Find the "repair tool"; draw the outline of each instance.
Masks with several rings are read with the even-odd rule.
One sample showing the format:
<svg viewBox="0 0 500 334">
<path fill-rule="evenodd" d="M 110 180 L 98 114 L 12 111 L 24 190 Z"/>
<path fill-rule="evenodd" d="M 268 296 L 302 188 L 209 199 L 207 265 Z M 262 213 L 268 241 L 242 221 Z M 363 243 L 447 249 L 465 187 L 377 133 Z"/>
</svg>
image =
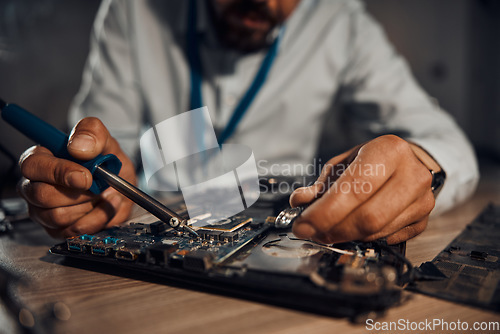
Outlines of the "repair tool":
<svg viewBox="0 0 500 334">
<path fill-rule="evenodd" d="M 84 161 L 78 160 L 72 157 L 67 150 L 69 136 L 17 105 L 13 104 L 7 103 L 0 99 L 0 108 L 2 118 L 33 141 L 50 150 L 56 157 L 69 160 L 82 165 L 90 171 L 93 177 L 93 183 L 89 190 L 95 194 L 99 194 L 110 186 L 164 222 L 168 223 L 172 228 L 179 229 L 183 229 L 196 236 L 199 235 L 187 224 L 187 220 L 179 215 L 119 176 L 118 175 L 122 165 L 121 161 L 113 154 L 103 155 L 99 155 L 92 160 Z"/>
</svg>

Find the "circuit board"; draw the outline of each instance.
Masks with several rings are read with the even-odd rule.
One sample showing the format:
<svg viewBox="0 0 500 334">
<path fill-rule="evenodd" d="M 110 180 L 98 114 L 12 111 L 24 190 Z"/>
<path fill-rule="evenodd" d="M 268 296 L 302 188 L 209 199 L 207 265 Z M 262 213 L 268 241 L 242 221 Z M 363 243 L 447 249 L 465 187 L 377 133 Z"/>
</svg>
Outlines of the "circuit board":
<svg viewBox="0 0 500 334">
<path fill-rule="evenodd" d="M 380 312 L 400 301 L 401 289 L 399 285 L 404 271 L 400 256 L 382 242 L 353 242 L 332 246 L 296 238 L 290 230 L 279 230 L 274 227 L 274 216 L 269 214 L 277 211 L 279 201 L 275 197 L 264 194 L 263 199 L 251 208 L 236 216 L 200 227 L 193 227 L 199 236 L 173 229 L 167 224 L 147 215 L 121 226 L 111 228 L 92 235 L 87 234 L 72 238 L 51 248 L 51 253 L 81 260 L 109 264 L 121 269 L 135 271 L 162 278 L 167 282 L 174 280 L 192 288 L 208 286 L 211 291 L 326 315 L 354 317 L 371 312 Z"/>
<path fill-rule="evenodd" d="M 421 267 L 422 271 L 434 265 L 442 274 L 441 279 L 419 281 L 409 286 L 411 290 L 451 301 L 458 302 L 498 312 L 500 312 L 500 206 L 489 204 L 475 220 L 466 227 L 462 233 L 458 236 L 441 252 L 430 262 L 424 263 Z"/>
<path fill-rule="evenodd" d="M 243 216 L 230 218 L 231 222 L 224 225 L 218 225 L 214 228 L 198 229 L 199 238 L 194 238 L 189 233 L 172 229 L 165 222 L 155 221 L 151 223 L 130 222 L 126 226 L 114 227 L 91 235 L 85 234 L 80 236 L 67 239 L 65 245 L 67 250 L 75 254 L 89 254 L 93 256 L 118 259 L 126 261 L 156 265 L 161 267 L 177 262 L 184 268 L 190 270 L 206 270 L 212 266 L 221 264 L 249 243 L 268 230 L 269 225 L 264 225 L 264 222 Z"/>
</svg>

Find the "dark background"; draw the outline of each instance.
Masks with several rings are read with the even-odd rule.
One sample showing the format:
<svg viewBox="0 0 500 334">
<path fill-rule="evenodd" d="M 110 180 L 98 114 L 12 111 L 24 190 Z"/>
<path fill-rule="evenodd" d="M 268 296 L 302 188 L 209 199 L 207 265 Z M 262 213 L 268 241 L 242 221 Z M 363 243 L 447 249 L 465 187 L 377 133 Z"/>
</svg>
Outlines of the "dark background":
<svg viewBox="0 0 500 334">
<path fill-rule="evenodd" d="M 482 166 L 486 164 L 500 166 L 500 1 L 490 0 L 365 0 L 368 10 L 382 24 L 395 47 L 408 61 L 417 79 L 427 92 L 438 100 L 440 105 L 454 116 L 474 144 Z M 62 129 L 66 129 L 66 112 L 80 84 L 82 70 L 86 59 L 92 22 L 100 1 L 96 0 L 0 0 L 0 96 L 3 100 L 14 102 Z M 0 121 L 0 144 L 16 157 L 32 143 Z M 14 162 L 4 153 L 0 151 L 0 181 L 7 184 L 3 197 L 15 196 L 14 186 L 20 171 L 12 168 Z"/>
</svg>

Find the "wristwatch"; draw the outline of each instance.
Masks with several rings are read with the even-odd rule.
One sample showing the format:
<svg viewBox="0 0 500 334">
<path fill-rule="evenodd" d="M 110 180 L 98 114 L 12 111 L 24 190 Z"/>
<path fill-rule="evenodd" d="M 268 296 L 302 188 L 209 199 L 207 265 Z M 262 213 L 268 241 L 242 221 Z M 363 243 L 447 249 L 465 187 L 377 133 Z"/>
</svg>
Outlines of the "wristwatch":
<svg viewBox="0 0 500 334">
<path fill-rule="evenodd" d="M 417 158 L 423 165 L 427 167 L 432 176 L 431 189 L 433 193 L 435 198 L 436 198 L 443 186 L 445 182 L 446 178 L 446 173 L 436 161 L 423 149 L 419 146 L 415 144 L 411 143 L 411 147 L 414 153 Z"/>
<path fill-rule="evenodd" d="M 435 199 L 443 187 L 446 179 L 446 173 L 441 169 L 442 170 L 436 172 L 430 169 L 429 170 L 432 176 L 431 190 L 433 192 Z"/>
</svg>

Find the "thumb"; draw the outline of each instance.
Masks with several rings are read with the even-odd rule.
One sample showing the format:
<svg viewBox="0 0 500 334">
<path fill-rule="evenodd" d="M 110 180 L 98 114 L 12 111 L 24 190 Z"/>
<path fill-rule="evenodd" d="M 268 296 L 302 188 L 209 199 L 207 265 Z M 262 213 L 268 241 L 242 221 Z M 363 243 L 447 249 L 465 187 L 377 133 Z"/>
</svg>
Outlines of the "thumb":
<svg viewBox="0 0 500 334">
<path fill-rule="evenodd" d="M 312 185 L 307 187 L 302 187 L 298 188 L 291 194 L 290 199 L 290 206 L 295 207 L 305 205 L 310 203 L 320 196 L 323 192 L 324 184 L 319 182 L 317 182 Z"/>
<path fill-rule="evenodd" d="M 324 192 L 328 190 L 330 184 L 334 182 L 347 167 L 347 166 L 356 156 L 362 145 L 359 145 L 329 160 L 323 167 L 320 175 L 315 183 L 311 186 L 298 188 L 290 195 L 290 206 L 295 207 L 308 204 L 312 202 L 316 199 L 322 196 Z"/>
<path fill-rule="evenodd" d="M 96 118 L 91 117 L 80 120 L 78 123 L 72 130 L 69 137 L 67 149 L 72 157 L 82 160 L 88 160 L 93 158 L 102 153 L 110 138 L 110 134 L 102 122 Z"/>
</svg>

